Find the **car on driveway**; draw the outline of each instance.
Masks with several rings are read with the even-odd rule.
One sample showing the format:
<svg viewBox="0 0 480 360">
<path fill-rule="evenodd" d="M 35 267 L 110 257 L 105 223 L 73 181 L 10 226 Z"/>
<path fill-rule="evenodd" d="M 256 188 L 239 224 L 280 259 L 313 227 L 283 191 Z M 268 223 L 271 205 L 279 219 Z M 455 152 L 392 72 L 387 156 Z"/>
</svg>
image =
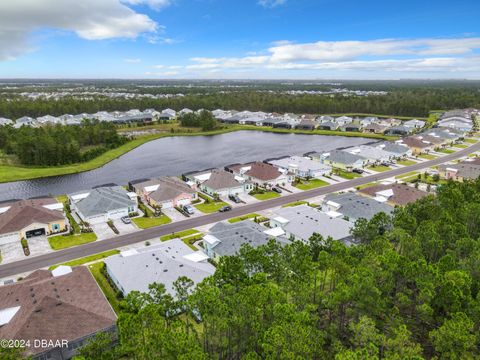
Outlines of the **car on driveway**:
<svg viewBox="0 0 480 360">
<path fill-rule="evenodd" d="M 194 213 L 194 208 L 190 205 L 184 205 L 183 207 L 183 211 L 188 214 L 191 215 L 195 214 Z"/>
<path fill-rule="evenodd" d="M 279 194 L 283 192 L 282 191 L 281 189 L 277 187 L 273 187 L 272 190 L 273 191 Z"/>
<path fill-rule="evenodd" d="M 229 199 L 233 201 L 235 203 L 240 203 L 242 202 L 240 198 L 236 195 L 232 194 L 230 196 L 229 194 Z"/>
<path fill-rule="evenodd" d="M 232 209 L 231 206 L 224 206 L 218 210 L 220 211 L 218 212 L 226 212 L 231 210 Z"/>
<path fill-rule="evenodd" d="M 131 224 L 131 220 L 130 217 L 126 216 L 125 216 L 121 218 L 121 221 L 125 224 Z"/>
<path fill-rule="evenodd" d="M 363 174 L 364 172 L 364 170 L 360 169 L 356 169 L 358 168 L 352 170 L 352 172 L 359 174 Z"/>
</svg>

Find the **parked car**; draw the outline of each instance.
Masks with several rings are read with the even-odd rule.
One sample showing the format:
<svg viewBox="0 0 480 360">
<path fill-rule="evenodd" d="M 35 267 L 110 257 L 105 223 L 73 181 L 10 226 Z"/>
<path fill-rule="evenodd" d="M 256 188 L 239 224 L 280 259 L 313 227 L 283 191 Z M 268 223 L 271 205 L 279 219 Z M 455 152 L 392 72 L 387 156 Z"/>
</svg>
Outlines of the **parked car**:
<svg viewBox="0 0 480 360">
<path fill-rule="evenodd" d="M 220 211 L 218 212 L 226 212 L 231 210 L 232 209 L 231 206 L 224 206 L 218 210 Z"/>
<path fill-rule="evenodd" d="M 282 194 L 282 190 L 281 189 L 277 187 L 273 187 L 272 190 L 273 191 L 280 194 L 281 192 Z"/>
<path fill-rule="evenodd" d="M 126 216 L 125 216 L 121 218 L 121 221 L 125 224 L 130 224 L 131 222 L 131 221 L 130 217 Z"/>
<path fill-rule="evenodd" d="M 360 169 L 356 169 L 358 168 L 352 170 L 352 172 L 359 174 L 363 174 L 364 172 L 364 170 Z"/>
<path fill-rule="evenodd" d="M 229 199 L 236 203 L 240 203 L 242 202 L 240 198 L 236 195 L 233 194 L 229 195 Z"/>
<path fill-rule="evenodd" d="M 183 207 L 183 211 L 190 215 L 194 214 L 194 208 L 190 205 L 184 205 Z"/>
</svg>

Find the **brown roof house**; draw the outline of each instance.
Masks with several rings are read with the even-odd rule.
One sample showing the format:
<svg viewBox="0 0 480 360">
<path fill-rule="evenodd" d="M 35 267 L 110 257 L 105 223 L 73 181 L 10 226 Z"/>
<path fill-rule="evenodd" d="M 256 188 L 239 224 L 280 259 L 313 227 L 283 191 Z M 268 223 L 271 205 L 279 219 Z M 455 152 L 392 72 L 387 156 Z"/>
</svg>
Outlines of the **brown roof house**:
<svg viewBox="0 0 480 360">
<path fill-rule="evenodd" d="M 400 184 L 394 183 L 392 184 L 382 184 L 370 186 L 359 190 L 360 193 L 366 195 L 373 197 L 376 200 L 380 202 L 385 202 L 391 205 L 396 205 L 403 206 L 407 204 L 415 201 L 428 195 L 428 193 L 424 191 L 409 186 L 405 184 Z"/>
<path fill-rule="evenodd" d="M 116 315 L 87 268 L 82 266 L 73 269 L 67 266 L 61 266 L 52 271 L 38 270 L 28 276 L 21 281 L 0 287 L 0 339 L 21 339 L 26 341 L 25 355 L 32 355 L 34 360 L 45 359 L 69 359 L 75 355 L 77 348 L 85 344 L 87 340 L 100 332 L 111 332 L 116 334 Z"/>
<path fill-rule="evenodd" d="M 208 179 L 203 182 L 199 185 L 200 190 L 212 196 L 217 193 L 221 197 L 227 197 L 230 195 L 236 195 L 240 194 L 247 193 L 253 189 L 253 186 L 251 182 L 247 181 L 242 177 L 226 171 L 219 169 L 212 170 Z"/>
<path fill-rule="evenodd" d="M 257 162 L 241 165 L 236 165 L 229 168 L 234 174 L 241 177 L 247 181 L 251 182 L 260 186 L 272 186 L 279 185 L 292 182 L 294 179 L 294 174 L 288 172 L 282 171 L 273 165 L 262 162 Z"/>
<path fill-rule="evenodd" d="M 417 154 L 427 153 L 435 148 L 435 144 L 428 140 L 420 136 L 409 136 L 404 138 L 400 141 L 398 143 L 408 146 L 411 150 L 413 155 L 419 155 Z"/>
<path fill-rule="evenodd" d="M 446 179 L 450 179 L 463 182 L 465 180 L 474 180 L 480 177 L 480 157 L 477 157 L 473 159 L 468 159 L 459 163 L 455 164 L 443 164 L 439 165 L 438 169 L 440 177 Z"/>
<path fill-rule="evenodd" d="M 196 184 L 190 185 L 176 177 L 162 177 L 157 179 L 153 179 L 135 183 L 131 183 L 136 193 L 152 206 L 162 206 L 163 209 L 191 204 L 193 200 L 197 199 Z"/>
<path fill-rule="evenodd" d="M 65 231 L 67 227 L 63 210 L 63 205 L 52 198 L 38 198 L 40 199 L 18 200 L 0 204 L 0 246 L 6 244 L 18 241 L 23 238 L 27 239 L 35 236 L 48 235 Z"/>
</svg>

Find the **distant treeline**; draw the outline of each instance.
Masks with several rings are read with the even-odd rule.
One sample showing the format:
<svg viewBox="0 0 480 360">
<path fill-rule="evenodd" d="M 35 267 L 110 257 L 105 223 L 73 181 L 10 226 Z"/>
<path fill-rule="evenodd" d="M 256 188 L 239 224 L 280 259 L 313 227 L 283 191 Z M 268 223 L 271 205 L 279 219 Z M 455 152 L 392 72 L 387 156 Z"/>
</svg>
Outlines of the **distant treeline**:
<svg viewBox="0 0 480 360">
<path fill-rule="evenodd" d="M 135 108 L 142 110 L 149 108 L 161 109 L 170 108 L 177 110 L 184 108 L 213 110 L 217 108 L 285 113 L 286 112 L 320 114 L 343 113 L 356 113 L 389 114 L 400 116 L 406 116 L 427 117 L 430 110 L 475 107 L 480 107 L 480 93 L 478 89 L 467 87 L 443 87 L 425 88 L 398 88 L 393 90 L 387 95 L 366 96 L 292 95 L 247 90 L 233 93 L 225 93 L 217 92 L 201 95 L 187 95 L 182 97 L 159 99 L 123 99 L 99 98 L 95 100 L 81 100 L 73 98 L 64 98 L 60 100 L 39 100 L 33 101 L 19 98 L 0 100 L 0 116 L 15 119 L 25 115 L 35 117 L 42 116 L 48 114 L 56 116 L 64 114 L 94 113 L 100 111 L 128 110 Z"/>
<path fill-rule="evenodd" d="M 115 126 L 110 123 L 101 123 L 97 121 L 88 121 L 82 126 L 64 126 L 60 125 L 37 128 L 26 126 L 16 129 L 10 126 L 0 127 L 0 150 L 8 155 L 15 155 L 20 163 L 24 165 L 51 166 L 75 163 L 90 160 L 108 150 L 119 146 L 129 140 L 117 134 Z"/>
</svg>

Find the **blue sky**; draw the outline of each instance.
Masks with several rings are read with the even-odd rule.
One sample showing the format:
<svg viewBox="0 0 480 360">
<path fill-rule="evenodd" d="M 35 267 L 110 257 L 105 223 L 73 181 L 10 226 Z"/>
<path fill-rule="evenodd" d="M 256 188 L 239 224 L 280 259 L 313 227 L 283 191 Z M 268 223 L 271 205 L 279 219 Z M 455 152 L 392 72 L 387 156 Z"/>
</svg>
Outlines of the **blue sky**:
<svg viewBox="0 0 480 360">
<path fill-rule="evenodd" d="M 174 78 L 260 78 L 325 79 L 480 78 L 480 1 L 408 0 L 401 1 L 269 0 L 17 0 L 0 2 L 0 78 Z"/>
</svg>

